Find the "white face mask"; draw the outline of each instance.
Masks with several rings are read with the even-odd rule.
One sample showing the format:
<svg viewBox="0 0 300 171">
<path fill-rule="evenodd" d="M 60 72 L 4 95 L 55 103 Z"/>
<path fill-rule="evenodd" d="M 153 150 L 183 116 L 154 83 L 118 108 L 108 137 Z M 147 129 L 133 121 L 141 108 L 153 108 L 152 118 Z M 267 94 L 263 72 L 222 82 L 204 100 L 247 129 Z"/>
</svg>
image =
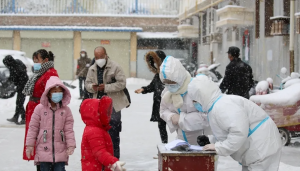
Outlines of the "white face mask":
<svg viewBox="0 0 300 171">
<path fill-rule="evenodd" d="M 99 59 L 95 61 L 97 65 L 101 68 L 106 64 L 106 59 Z"/>
<path fill-rule="evenodd" d="M 85 57 L 86 55 L 85 54 L 81 54 L 81 57 Z"/>
</svg>

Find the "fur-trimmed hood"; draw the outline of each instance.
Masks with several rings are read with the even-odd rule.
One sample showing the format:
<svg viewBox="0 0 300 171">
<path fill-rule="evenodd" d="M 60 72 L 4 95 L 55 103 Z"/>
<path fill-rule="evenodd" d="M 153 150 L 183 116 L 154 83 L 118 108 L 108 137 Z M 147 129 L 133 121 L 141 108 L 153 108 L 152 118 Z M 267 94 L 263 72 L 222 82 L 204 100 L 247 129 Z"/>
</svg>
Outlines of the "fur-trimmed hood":
<svg viewBox="0 0 300 171">
<path fill-rule="evenodd" d="M 160 71 L 160 67 L 162 63 L 163 59 L 164 61 L 165 56 L 164 54 L 160 57 L 157 53 L 153 51 L 149 51 L 145 56 L 145 58 L 147 65 L 151 72 L 156 73 L 154 74 L 158 74 Z"/>
</svg>

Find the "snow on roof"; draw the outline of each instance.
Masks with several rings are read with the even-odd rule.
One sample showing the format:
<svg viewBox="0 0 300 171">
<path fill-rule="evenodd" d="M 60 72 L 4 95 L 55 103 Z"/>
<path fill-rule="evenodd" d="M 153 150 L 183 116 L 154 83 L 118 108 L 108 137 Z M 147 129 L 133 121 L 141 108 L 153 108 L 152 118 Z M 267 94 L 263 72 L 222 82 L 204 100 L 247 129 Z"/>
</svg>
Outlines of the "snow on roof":
<svg viewBox="0 0 300 171">
<path fill-rule="evenodd" d="M 228 5 L 224 6 L 224 7 L 217 10 L 215 11 L 217 12 L 222 11 L 228 8 L 246 8 L 242 6 L 232 5 Z"/>
<path fill-rule="evenodd" d="M 261 104 L 271 104 L 281 106 L 287 106 L 296 104 L 296 102 L 300 100 L 300 83 L 296 83 L 287 88 L 283 90 L 278 91 L 275 93 L 264 95 L 257 95 L 251 96 L 250 100 L 256 103 Z"/>
<path fill-rule="evenodd" d="M 157 39 L 161 38 L 166 39 L 171 39 L 178 38 L 178 32 L 139 32 L 138 34 L 137 32 L 137 37 L 141 39 Z"/>
<path fill-rule="evenodd" d="M 140 27 L 98 27 L 90 26 L 92 27 L 84 26 L 0 26 L 0 30 L 27 30 L 31 31 L 35 30 L 50 31 L 94 31 L 113 32 L 141 32 L 144 30 Z"/>
<path fill-rule="evenodd" d="M 155 15 L 139 14 L 135 15 L 137 14 L 78 14 L 80 13 L 64 14 L 65 13 L 61 14 L 23 14 L 25 13 L 19 14 L 12 13 L 8 13 L 6 14 L 0 14 L 0 16 L 18 16 L 35 17 L 49 17 L 47 16 L 54 17 L 118 17 L 123 18 L 121 17 L 132 18 L 178 18 L 178 15 Z"/>
</svg>

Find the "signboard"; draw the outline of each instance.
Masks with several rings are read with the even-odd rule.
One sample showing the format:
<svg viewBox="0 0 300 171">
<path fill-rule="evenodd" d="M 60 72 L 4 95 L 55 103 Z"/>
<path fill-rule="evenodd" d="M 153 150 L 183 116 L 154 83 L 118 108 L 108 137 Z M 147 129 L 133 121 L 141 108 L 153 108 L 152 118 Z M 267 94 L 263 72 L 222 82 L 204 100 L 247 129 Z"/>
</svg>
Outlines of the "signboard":
<svg viewBox="0 0 300 171">
<path fill-rule="evenodd" d="M 42 46 L 43 48 L 47 48 L 51 47 L 51 43 L 49 42 L 42 42 Z"/>
<path fill-rule="evenodd" d="M 110 40 L 101 40 L 101 45 L 109 45 L 110 44 Z"/>
</svg>

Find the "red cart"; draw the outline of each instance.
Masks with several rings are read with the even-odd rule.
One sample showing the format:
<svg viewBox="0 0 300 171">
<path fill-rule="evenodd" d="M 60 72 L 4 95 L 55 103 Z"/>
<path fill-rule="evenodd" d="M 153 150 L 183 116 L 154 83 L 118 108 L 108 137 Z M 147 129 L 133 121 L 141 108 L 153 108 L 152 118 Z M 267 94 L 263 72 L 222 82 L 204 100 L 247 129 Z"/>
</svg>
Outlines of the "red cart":
<svg viewBox="0 0 300 171">
<path fill-rule="evenodd" d="M 295 84 L 283 90 L 279 90 L 279 91 L 271 94 L 251 96 L 250 100 L 254 102 L 264 109 L 269 115 L 273 120 L 277 126 L 281 135 L 283 143 L 285 146 L 289 145 L 291 138 L 300 136 L 300 84 Z"/>
</svg>

